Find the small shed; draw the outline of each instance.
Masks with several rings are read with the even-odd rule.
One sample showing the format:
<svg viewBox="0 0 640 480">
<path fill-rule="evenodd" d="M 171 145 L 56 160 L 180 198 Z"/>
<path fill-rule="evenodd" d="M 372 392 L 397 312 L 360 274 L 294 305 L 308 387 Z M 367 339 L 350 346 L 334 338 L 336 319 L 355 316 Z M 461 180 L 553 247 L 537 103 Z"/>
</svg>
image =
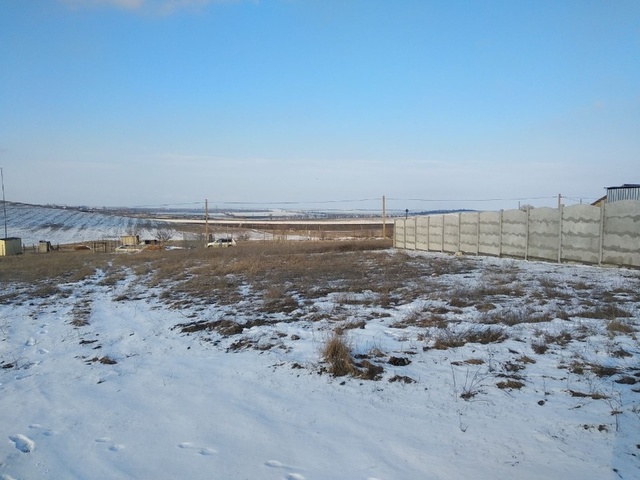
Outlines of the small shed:
<svg viewBox="0 0 640 480">
<path fill-rule="evenodd" d="M 9 237 L 0 239 L 0 256 L 14 255 L 23 253 L 22 248 L 21 238 L 17 237 Z"/>
<path fill-rule="evenodd" d="M 49 241 L 41 240 L 39 242 L 38 249 L 38 253 L 47 253 L 51 251 L 52 249 L 51 244 Z"/>
<path fill-rule="evenodd" d="M 121 244 L 124 246 L 136 246 L 140 244 L 140 242 L 139 235 L 125 235 L 120 237 Z"/>
</svg>

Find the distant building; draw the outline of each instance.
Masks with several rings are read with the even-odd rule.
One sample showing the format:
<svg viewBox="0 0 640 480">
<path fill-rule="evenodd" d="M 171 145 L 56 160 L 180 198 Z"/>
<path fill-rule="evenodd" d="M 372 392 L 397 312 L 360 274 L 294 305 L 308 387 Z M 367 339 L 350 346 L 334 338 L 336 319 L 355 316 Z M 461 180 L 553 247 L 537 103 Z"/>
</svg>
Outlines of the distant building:
<svg viewBox="0 0 640 480">
<path fill-rule="evenodd" d="M 15 237 L 9 237 L 0 239 L 0 256 L 14 255 L 23 253 L 22 248 L 21 238 Z"/>
<path fill-rule="evenodd" d="M 640 200 L 640 184 L 623 184 L 622 186 L 612 187 L 607 187 L 606 203 L 610 203 L 625 200 Z"/>
<path fill-rule="evenodd" d="M 47 253 L 51 251 L 52 249 L 51 244 L 49 241 L 41 240 L 39 242 L 38 249 L 38 253 Z"/>
<path fill-rule="evenodd" d="M 140 240 L 138 235 L 125 235 L 120 237 L 120 239 L 121 245 L 126 246 L 136 246 L 140 244 Z"/>
</svg>

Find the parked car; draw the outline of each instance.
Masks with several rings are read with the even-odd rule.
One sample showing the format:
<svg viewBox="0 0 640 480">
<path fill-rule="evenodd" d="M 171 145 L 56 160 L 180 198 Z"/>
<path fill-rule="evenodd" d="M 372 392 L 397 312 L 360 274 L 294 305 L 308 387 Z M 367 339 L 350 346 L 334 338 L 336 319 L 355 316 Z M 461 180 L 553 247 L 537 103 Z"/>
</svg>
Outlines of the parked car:
<svg viewBox="0 0 640 480">
<path fill-rule="evenodd" d="M 219 238 L 214 241 L 207 244 L 207 247 L 229 247 L 236 246 L 236 241 L 232 238 Z"/>
</svg>

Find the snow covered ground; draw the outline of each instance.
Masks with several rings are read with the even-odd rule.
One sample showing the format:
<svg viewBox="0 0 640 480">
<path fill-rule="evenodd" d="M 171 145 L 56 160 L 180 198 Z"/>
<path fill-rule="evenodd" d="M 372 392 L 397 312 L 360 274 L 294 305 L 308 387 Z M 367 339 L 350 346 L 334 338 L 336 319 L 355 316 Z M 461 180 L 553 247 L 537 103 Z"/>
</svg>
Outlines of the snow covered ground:
<svg viewBox="0 0 640 480">
<path fill-rule="evenodd" d="M 160 287 L 149 287 L 133 268 L 116 281 L 106 281 L 105 270 L 79 283 L 60 284 L 61 295 L 33 296 L 29 286 L 3 284 L 0 305 L 0 479 L 117 479 L 443 479 L 640 478 L 640 348 L 636 335 L 640 322 L 640 275 L 638 271 L 484 258 L 457 259 L 444 255 L 415 253 L 406 262 L 467 262 L 468 269 L 417 280 L 414 298 L 386 306 L 360 300 L 372 292 L 341 292 L 339 287 L 289 313 L 273 314 L 282 321 L 261 322 L 229 336 L 208 329 L 185 334 L 183 326 L 204 319 L 247 318 L 246 310 L 233 305 L 193 303 L 178 308 L 164 300 Z M 310 312 L 327 316 L 339 310 L 346 323 L 365 322 L 344 332 L 354 355 L 362 355 L 385 369 L 377 381 L 348 376 L 336 378 L 326 373 L 320 352 L 336 325 L 328 320 L 312 320 Z M 514 282 L 523 290 L 516 295 L 488 294 L 476 306 L 423 296 L 419 283 L 436 282 L 454 297 L 463 297 L 461 288 L 476 288 L 490 281 L 494 284 Z M 505 332 L 506 340 L 441 348 L 436 344 L 480 326 Z M 491 324 L 490 314 L 557 312 L 560 304 L 570 315 Z M 607 320 L 578 315 L 605 305 L 620 308 Z M 432 314 L 445 319 L 449 326 L 424 326 Z M 542 294 L 545 290 L 562 294 L 556 299 Z M 614 321 L 630 328 L 610 328 Z M 401 255 L 390 250 L 378 255 Z"/>
</svg>

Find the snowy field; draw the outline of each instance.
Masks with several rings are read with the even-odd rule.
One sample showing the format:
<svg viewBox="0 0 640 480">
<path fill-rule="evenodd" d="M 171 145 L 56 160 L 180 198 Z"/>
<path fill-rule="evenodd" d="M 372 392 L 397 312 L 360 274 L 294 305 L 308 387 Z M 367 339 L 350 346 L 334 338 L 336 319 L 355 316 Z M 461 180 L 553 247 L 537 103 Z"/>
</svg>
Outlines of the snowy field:
<svg viewBox="0 0 640 480">
<path fill-rule="evenodd" d="M 40 240 L 49 241 L 52 245 L 76 243 L 104 240 L 118 240 L 121 235 L 138 234 L 141 239 L 155 239 L 157 228 L 166 228 L 168 224 L 162 221 L 116 215 L 99 211 L 91 212 L 70 208 L 55 208 L 25 204 L 9 203 L 7 207 L 7 225 L 9 237 L 18 237 L 22 239 L 22 244 L 27 247 L 37 245 Z"/>
<path fill-rule="evenodd" d="M 360 279 L 323 277 L 306 290 L 302 267 L 284 281 L 281 298 L 273 298 L 273 285 L 260 287 L 244 270 L 225 274 L 219 287 L 213 274 L 206 278 L 216 295 L 188 289 L 199 272 L 185 256 L 184 272 L 159 280 L 153 275 L 180 252 L 164 252 L 168 259 L 141 261 L 111 258 L 82 280 L 45 285 L 7 282 L 6 263 L 0 262 L 0 469 L 1 479 L 365 479 L 640 479 L 640 347 L 636 336 L 640 323 L 640 272 L 631 270 L 379 250 L 341 253 L 343 260 L 362 266 Z M 322 351 L 331 338 L 341 338 L 351 351 L 353 374 L 336 377 Z M 231 266 L 242 261 L 233 250 L 207 260 Z M 394 283 L 396 272 L 408 276 L 404 285 Z"/>
</svg>

